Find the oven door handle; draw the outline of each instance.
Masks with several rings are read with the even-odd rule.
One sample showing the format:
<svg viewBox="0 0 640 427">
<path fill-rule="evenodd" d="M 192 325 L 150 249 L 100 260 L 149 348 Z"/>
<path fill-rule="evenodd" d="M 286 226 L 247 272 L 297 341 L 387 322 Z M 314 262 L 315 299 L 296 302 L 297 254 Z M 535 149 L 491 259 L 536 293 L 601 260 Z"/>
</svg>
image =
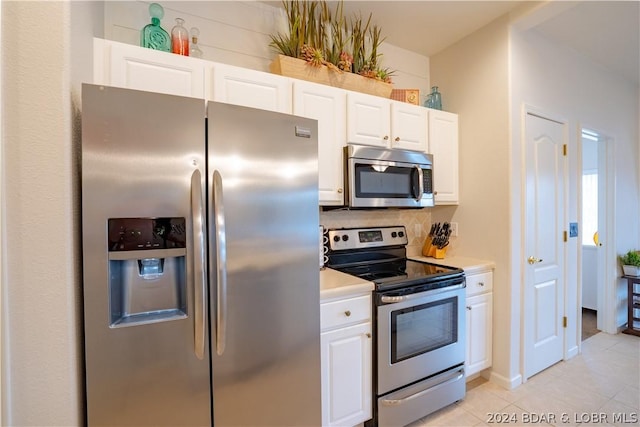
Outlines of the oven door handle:
<svg viewBox="0 0 640 427">
<path fill-rule="evenodd" d="M 381 303 L 397 303 L 424 297 L 441 293 L 448 292 L 460 289 L 465 287 L 464 283 L 456 285 L 429 291 L 412 294 L 397 296 L 393 296 L 381 295 Z"/>
<path fill-rule="evenodd" d="M 407 397 L 400 399 L 384 399 L 380 400 L 380 403 L 385 406 L 398 406 L 403 404 L 407 402 L 425 395 L 447 385 L 460 380 L 464 375 L 464 370 L 456 371 L 457 375 L 442 382 L 419 392 L 411 395 Z"/>
<path fill-rule="evenodd" d="M 422 198 L 424 191 L 424 184 L 422 167 L 420 165 L 416 165 L 413 167 L 417 170 L 418 180 L 418 193 L 415 199 L 416 201 L 420 201 Z"/>
</svg>

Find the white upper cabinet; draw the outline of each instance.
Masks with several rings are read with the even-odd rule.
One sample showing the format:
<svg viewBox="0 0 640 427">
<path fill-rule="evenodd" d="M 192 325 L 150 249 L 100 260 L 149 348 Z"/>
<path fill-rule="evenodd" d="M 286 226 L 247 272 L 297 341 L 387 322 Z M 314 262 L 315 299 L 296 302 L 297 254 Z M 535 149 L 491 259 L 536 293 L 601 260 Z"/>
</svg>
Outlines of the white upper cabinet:
<svg viewBox="0 0 640 427">
<path fill-rule="evenodd" d="M 398 101 L 391 101 L 391 148 L 405 149 L 424 152 L 428 150 L 427 113 L 427 109 L 420 106 Z"/>
<path fill-rule="evenodd" d="M 349 91 L 347 95 L 347 141 L 352 143 L 376 146 L 387 148 L 395 148 L 419 151 L 427 151 L 428 146 L 427 139 L 427 109 L 422 107 L 385 98 Z"/>
<path fill-rule="evenodd" d="M 94 38 L 94 83 L 139 90 L 175 95 L 201 98 L 205 98 L 205 87 L 206 61 L 126 44 L 102 40 Z"/>
<path fill-rule="evenodd" d="M 212 91 L 209 95 L 210 100 L 289 114 L 292 112 L 292 80 L 282 76 L 219 63 L 213 63 L 213 78 Z"/>
<path fill-rule="evenodd" d="M 347 94 L 347 138 L 348 142 L 353 143 L 383 147 L 388 148 L 391 130 L 390 123 L 390 100 L 375 96 L 349 91 Z"/>
<path fill-rule="evenodd" d="M 435 205 L 457 205 L 459 202 L 459 171 L 458 148 L 458 118 L 457 114 L 447 112 L 438 110 L 428 109 L 429 115 L 429 147 L 428 152 L 434 155 L 434 179 Z"/>
<path fill-rule="evenodd" d="M 344 183 L 343 148 L 346 143 L 346 91 L 328 86 L 303 81 L 295 80 L 293 86 L 293 114 L 318 120 L 318 150 L 319 172 L 319 197 L 320 205 L 336 205 L 340 206 L 344 204 L 344 194 L 343 187 Z"/>
</svg>

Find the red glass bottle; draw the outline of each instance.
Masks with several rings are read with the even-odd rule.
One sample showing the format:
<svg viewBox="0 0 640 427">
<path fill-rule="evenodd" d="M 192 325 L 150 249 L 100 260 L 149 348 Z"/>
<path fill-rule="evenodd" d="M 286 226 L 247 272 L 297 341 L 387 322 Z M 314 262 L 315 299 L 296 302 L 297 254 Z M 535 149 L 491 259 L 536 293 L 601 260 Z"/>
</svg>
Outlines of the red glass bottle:
<svg viewBox="0 0 640 427">
<path fill-rule="evenodd" d="M 184 20 L 181 18 L 176 18 L 176 24 L 173 28 L 171 32 L 172 52 L 179 55 L 189 56 L 189 39 L 187 30 L 183 26 Z"/>
</svg>

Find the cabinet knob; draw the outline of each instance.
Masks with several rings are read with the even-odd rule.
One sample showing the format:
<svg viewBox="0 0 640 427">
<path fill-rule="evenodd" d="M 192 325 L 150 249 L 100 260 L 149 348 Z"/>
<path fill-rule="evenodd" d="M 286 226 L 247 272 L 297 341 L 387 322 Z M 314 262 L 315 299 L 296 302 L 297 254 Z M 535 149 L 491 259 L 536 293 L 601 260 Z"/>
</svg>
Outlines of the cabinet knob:
<svg viewBox="0 0 640 427">
<path fill-rule="evenodd" d="M 479 282 L 478 285 L 482 287 L 484 286 L 484 282 Z"/>
<path fill-rule="evenodd" d="M 400 137 L 396 137 L 395 140 L 395 142 L 399 142 L 400 141 Z"/>
<path fill-rule="evenodd" d="M 365 334 L 367 338 L 371 338 L 371 333 L 367 333 Z"/>
<path fill-rule="evenodd" d="M 337 193 L 342 194 L 343 190 L 342 188 L 338 188 L 337 191 Z"/>
<path fill-rule="evenodd" d="M 466 306 L 466 309 L 470 311 L 472 310 L 471 306 Z"/>
<path fill-rule="evenodd" d="M 347 310 L 346 312 L 345 310 L 345 314 L 347 317 L 351 316 L 351 311 Z"/>
<path fill-rule="evenodd" d="M 389 136 L 387 135 L 385 135 L 383 139 L 385 140 L 385 141 L 389 139 Z"/>
</svg>

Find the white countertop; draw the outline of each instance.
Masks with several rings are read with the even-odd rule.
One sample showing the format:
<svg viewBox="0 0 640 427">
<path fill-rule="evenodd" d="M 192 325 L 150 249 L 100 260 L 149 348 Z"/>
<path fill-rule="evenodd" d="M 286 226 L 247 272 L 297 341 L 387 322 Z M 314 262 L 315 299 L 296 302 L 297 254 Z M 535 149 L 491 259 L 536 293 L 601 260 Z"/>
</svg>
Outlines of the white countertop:
<svg viewBox="0 0 640 427">
<path fill-rule="evenodd" d="M 447 266 L 464 269 L 466 275 L 490 271 L 495 269 L 495 263 L 492 261 L 478 259 L 474 258 L 457 256 L 447 257 L 443 259 L 437 259 L 432 257 L 416 256 L 410 256 L 409 259 Z"/>
<path fill-rule="evenodd" d="M 328 268 L 325 268 L 320 271 L 320 300 L 324 300 L 343 297 L 370 292 L 374 290 L 374 284 L 357 277 Z"/>
</svg>

